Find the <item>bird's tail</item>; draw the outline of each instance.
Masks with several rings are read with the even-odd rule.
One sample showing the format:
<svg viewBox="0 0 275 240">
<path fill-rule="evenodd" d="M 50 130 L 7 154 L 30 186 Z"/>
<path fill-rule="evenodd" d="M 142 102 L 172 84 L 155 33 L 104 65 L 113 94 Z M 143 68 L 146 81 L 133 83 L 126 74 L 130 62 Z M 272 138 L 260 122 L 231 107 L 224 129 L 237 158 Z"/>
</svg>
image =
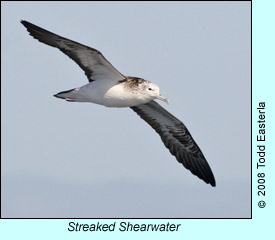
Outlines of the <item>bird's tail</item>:
<svg viewBox="0 0 275 240">
<path fill-rule="evenodd" d="M 79 101 L 78 97 L 79 95 L 79 88 L 76 88 L 72 89 L 65 91 L 60 92 L 54 95 L 54 96 L 58 98 L 65 99 L 67 101 L 74 102 Z"/>
</svg>

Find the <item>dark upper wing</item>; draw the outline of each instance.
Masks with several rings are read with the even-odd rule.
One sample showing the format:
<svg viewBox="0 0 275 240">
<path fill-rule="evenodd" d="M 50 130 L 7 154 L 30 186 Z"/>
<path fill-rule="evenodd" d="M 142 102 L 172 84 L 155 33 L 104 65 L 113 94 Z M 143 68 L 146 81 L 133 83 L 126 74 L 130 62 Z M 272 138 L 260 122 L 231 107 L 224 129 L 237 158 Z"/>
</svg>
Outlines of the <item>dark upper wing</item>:
<svg viewBox="0 0 275 240">
<path fill-rule="evenodd" d="M 48 31 L 28 22 L 22 20 L 21 22 L 27 29 L 31 36 L 43 43 L 48 45 L 59 49 L 65 54 L 75 61 L 84 71 L 90 82 L 91 81 L 103 79 L 107 79 L 113 81 L 117 81 L 122 80 L 126 77 L 115 69 L 107 59 L 97 50 L 93 48 L 89 47 L 68 39 L 62 37 Z"/>
<path fill-rule="evenodd" d="M 203 154 L 193 139 L 191 135 L 183 123 L 175 117 L 154 101 L 151 101 L 148 103 L 132 107 L 131 108 L 157 132 L 160 136 L 162 140 L 166 147 L 170 150 L 171 154 L 175 156 L 177 160 L 181 163 L 194 174 L 206 182 L 211 184 L 212 186 L 216 185 L 214 176 Z"/>
</svg>

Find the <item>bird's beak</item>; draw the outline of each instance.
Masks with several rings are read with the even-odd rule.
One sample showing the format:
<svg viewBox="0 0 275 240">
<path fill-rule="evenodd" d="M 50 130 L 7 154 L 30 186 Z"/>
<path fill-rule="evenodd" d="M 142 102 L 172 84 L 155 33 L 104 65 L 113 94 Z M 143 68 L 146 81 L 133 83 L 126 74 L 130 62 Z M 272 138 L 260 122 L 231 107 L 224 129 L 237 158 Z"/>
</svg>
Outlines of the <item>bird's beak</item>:
<svg viewBox="0 0 275 240">
<path fill-rule="evenodd" d="M 168 104 L 169 104 L 169 99 L 164 97 L 161 95 L 157 96 L 156 98 L 165 102 Z"/>
</svg>

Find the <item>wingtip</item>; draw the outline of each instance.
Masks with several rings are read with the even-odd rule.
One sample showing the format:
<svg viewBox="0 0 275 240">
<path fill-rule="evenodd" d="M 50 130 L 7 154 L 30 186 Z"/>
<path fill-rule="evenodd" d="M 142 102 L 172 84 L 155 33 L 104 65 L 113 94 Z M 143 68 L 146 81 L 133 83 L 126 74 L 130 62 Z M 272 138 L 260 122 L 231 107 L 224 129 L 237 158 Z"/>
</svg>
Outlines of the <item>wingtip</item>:
<svg viewBox="0 0 275 240">
<path fill-rule="evenodd" d="M 202 179 L 207 183 L 209 183 L 212 187 L 216 187 L 216 181 L 211 169 L 210 168 L 211 174 L 209 174 L 207 180 L 206 179 Z"/>
<path fill-rule="evenodd" d="M 27 29 L 29 32 L 28 28 L 33 25 L 34 24 L 32 24 L 29 22 L 25 20 L 21 20 L 20 22 L 26 29 L 27 27 Z"/>
<path fill-rule="evenodd" d="M 25 20 L 21 20 L 20 22 L 25 26 L 23 27 L 26 27 L 29 32 L 29 29 L 33 28 L 37 28 L 41 29 L 39 27 L 33 24 L 32 23 Z"/>
<path fill-rule="evenodd" d="M 211 170 L 211 174 L 208 179 L 208 183 L 213 187 L 216 187 L 216 181 L 214 176 Z"/>
<path fill-rule="evenodd" d="M 22 20 L 21 18 L 20 23 L 23 24 L 25 26 L 28 22 L 26 20 Z"/>
<path fill-rule="evenodd" d="M 210 184 L 212 187 L 216 187 L 216 182 L 214 181 L 215 182 L 210 182 Z"/>
</svg>

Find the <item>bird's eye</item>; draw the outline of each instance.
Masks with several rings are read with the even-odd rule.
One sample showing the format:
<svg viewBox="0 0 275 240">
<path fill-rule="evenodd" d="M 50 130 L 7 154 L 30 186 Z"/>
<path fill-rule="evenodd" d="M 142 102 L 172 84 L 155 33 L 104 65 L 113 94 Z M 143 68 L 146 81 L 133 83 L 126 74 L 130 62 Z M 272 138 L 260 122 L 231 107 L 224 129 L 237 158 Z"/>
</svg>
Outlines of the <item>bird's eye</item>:
<svg viewBox="0 0 275 240">
<path fill-rule="evenodd" d="M 147 89 L 151 91 L 152 89 L 153 88 L 149 88 Z"/>
</svg>

